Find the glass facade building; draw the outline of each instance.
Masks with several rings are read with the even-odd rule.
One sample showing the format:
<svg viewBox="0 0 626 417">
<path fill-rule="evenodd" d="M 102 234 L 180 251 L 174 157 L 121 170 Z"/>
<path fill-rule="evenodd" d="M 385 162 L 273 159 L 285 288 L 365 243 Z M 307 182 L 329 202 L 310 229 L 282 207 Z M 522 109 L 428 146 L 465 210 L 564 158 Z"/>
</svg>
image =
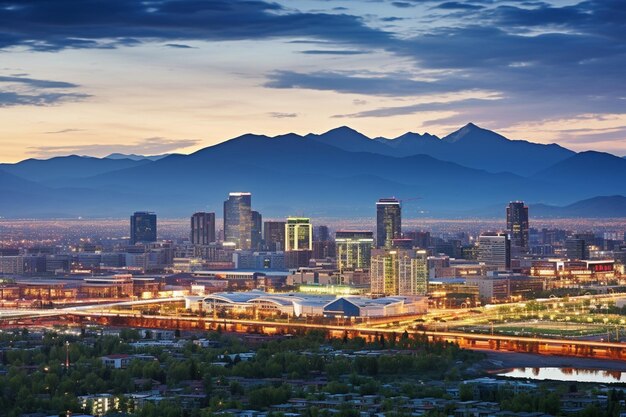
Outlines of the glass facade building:
<svg viewBox="0 0 626 417">
<path fill-rule="evenodd" d="M 234 192 L 229 194 L 229 198 L 224 203 L 224 241 L 235 244 L 238 249 L 250 250 L 252 246 L 252 221 L 251 198 L 251 193 L 245 192 Z"/>
<path fill-rule="evenodd" d="M 507 228 L 511 242 L 511 246 L 517 248 L 524 253 L 528 252 L 529 240 L 529 220 L 528 207 L 521 201 L 510 202 L 506 210 L 507 224 Z"/>
<path fill-rule="evenodd" d="M 191 220 L 191 231 L 190 240 L 192 244 L 197 245 L 208 245 L 208 244 L 216 241 L 215 224 L 215 213 L 201 212 L 197 212 L 192 215 Z"/>
<path fill-rule="evenodd" d="M 155 213 L 149 212 L 135 212 L 130 218 L 130 244 L 133 245 L 142 242 L 155 242 L 157 239 L 157 217 Z"/>
<path fill-rule="evenodd" d="M 401 238 L 401 208 L 400 201 L 394 198 L 384 198 L 386 199 L 381 199 L 376 203 L 377 213 L 377 248 L 391 248 L 393 239 Z"/>
</svg>

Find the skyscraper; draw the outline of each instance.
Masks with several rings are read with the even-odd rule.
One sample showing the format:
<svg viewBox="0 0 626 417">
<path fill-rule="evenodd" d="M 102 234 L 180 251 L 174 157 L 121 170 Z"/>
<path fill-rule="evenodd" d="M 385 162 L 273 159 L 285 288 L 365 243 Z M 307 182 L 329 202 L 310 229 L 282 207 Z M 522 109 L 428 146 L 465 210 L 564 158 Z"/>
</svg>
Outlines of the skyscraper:
<svg viewBox="0 0 626 417">
<path fill-rule="evenodd" d="M 271 251 L 283 251 L 285 248 L 285 239 L 286 221 L 265 221 L 264 224 L 263 237 L 264 235 L 264 243 L 266 248 Z"/>
<path fill-rule="evenodd" d="M 340 273 L 347 269 L 369 269 L 371 260 L 371 253 L 374 242 L 373 232 L 369 231 L 356 231 L 338 230 L 335 235 L 336 249 L 337 265 Z"/>
<path fill-rule="evenodd" d="M 216 241 L 215 226 L 215 213 L 201 212 L 197 212 L 192 215 L 191 220 L 191 232 L 190 239 L 192 244 L 197 245 L 208 245 L 208 244 Z"/>
<path fill-rule="evenodd" d="M 130 244 L 133 245 L 142 242 L 155 242 L 157 239 L 157 217 L 155 213 L 149 212 L 135 212 L 130 218 Z"/>
<path fill-rule="evenodd" d="M 252 246 L 252 221 L 251 198 L 251 193 L 245 192 L 232 192 L 224 203 L 224 241 L 234 243 L 238 249 L 250 250 Z"/>
<path fill-rule="evenodd" d="M 394 198 L 383 198 L 376 203 L 377 211 L 377 248 L 391 248 L 393 239 L 401 237 L 401 210 L 400 201 Z"/>
<path fill-rule="evenodd" d="M 524 253 L 528 252 L 529 236 L 529 222 L 528 207 L 521 201 L 514 201 L 509 204 L 506 210 L 507 224 L 507 228 L 512 248 L 515 248 L 515 251 Z"/>
<path fill-rule="evenodd" d="M 312 226 L 309 218 L 289 217 L 287 220 L 285 227 L 285 251 L 302 250 L 312 250 Z"/>
<path fill-rule="evenodd" d="M 578 237 L 576 237 L 565 239 L 565 250 L 567 258 L 574 260 L 582 260 L 588 258 L 588 250 L 586 240 Z"/>
<path fill-rule="evenodd" d="M 325 242 L 330 240 L 329 228 L 325 225 L 319 225 L 321 226 L 316 226 L 314 229 L 314 240 L 317 241 Z"/>
<path fill-rule="evenodd" d="M 251 243 L 252 249 L 256 251 L 261 249 L 262 241 L 262 215 L 256 211 L 251 211 Z"/>
<path fill-rule="evenodd" d="M 511 264 L 511 250 L 510 241 L 507 234 L 503 233 L 487 233 L 480 236 L 478 242 L 478 261 L 483 263 L 487 266 L 495 267 L 501 270 L 509 269 Z"/>
<path fill-rule="evenodd" d="M 371 256 L 371 266 L 370 270 L 371 280 L 371 293 L 377 295 L 425 295 L 428 291 L 428 276 L 427 253 L 425 250 L 403 250 L 373 249 Z"/>
</svg>

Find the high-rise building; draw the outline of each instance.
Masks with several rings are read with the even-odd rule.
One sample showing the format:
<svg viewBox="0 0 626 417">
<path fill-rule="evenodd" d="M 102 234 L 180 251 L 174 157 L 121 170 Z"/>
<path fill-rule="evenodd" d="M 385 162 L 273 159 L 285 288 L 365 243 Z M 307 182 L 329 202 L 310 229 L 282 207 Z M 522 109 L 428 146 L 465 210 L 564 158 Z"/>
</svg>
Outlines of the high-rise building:
<svg viewBox="0 0 626 417">
<path fill-rule="evenodd" d="M 507 234 L 503 233 L 491 233 L 480 235 L 478 242 L 478 261 L 483 263 L 487 266 L 495 267 L 501 270 L 509 269 L 511 264 L 511 248 L 510 241 Z"/>
<path fill-rule="evenodd" d="M 371 266 L 370 270 L 371 290 L 372 294 L 377 295 L 425 295 L 428 291 L 428 269 L 427 252 L 424 250 L 405 250 L 373 249 L 371 255 Z"/>
<path fill-rule="evenodd" d="M 565 250 L 567 258 L 574 260 L 582 260 L 588 258 L 588 254 L 587 245 L 585 240 L 581 238 L 570 238 L 565 240 Z"/>
<path fill-rule="evenodd" d="M 391 248 L 393 239 L 400 238 L 401 236 L 401 210 L 400 201 L 394 198 L 382 198 L 376 203 L 377 211 L 377 248 Z"/>
<path fill-rule="evenodd" d="M 316 226 L 314 229 L 314 241 L 326 242 L 330 240 L 330 235 L 328 226 L 324 225 L 319 225 L 321 226 Z"/>
<path fill-rule="evenodd" d="M 412 246 L 418 248 L 425 249 L 429 248 L 431 239 L 430 232 L 424 231 L 410 231 L 405 233 L 404 232 L 404 237 L 412 240 Z"/>
<path fill-rule="evenodd" d="M 335 235 L 336 249 L 337 265 L 340 273 L 347 269 L 355 270 L 356 269 L 369 269 L 371 260 L 371 253 L 374 242 L 373 232 L 369 231 L 358 231 L 338 230 Z"/>
<path fill-rule="evenodd" d="M 313 247 L 312 242 L 312 226 L 309 218 L 289 217 L 287 220 L 285 227 L 285 251 L 302 250 L 312 250 Z"/>
<path fill-rule="evenodd" d="M 252 221 L 251 198 L 251 193 L 245 192 L 232 192 L 224 203 L 224 241 L 234 243 L 238 249 L 250 250 L 252 246 Z"/>
<path fill-rule="evenodd" d="M 265 221 L 264 224 L 264 228 L 263 232 L 265 248 L 270 251 L 283 251 L 285 248 L 285 239 L 286 221 Z"/>
<path fill-rule="evenodd" d="M 514 251 L 524 253 L 528 252 L 529 240 L 529 220 L 528 207 L 521 201 L 514 201 L 509 204 L 506 209 L 507 227 L 512 248 L 515 248 Z"/>
<path fill-rule="evenodd" d="M 191 233 L 190 240 L 193 245 L 207 245 L 212 242 L 216 242 L 215 225 L 215 213 L 201 212 L 197 212 L 192 215 L 191 220 Z"/>
<path fill-rule="evenodd" d="M 251 244 L 253 250 L 260 250 L 262 246 L 262 217 L 260 213 L 256 211 L 252 211 L 251 214 L 252 218 L 251 219 Z"/>
<path fill-rule="evenodd" d="M 133 245 L 137 243 L 154 242 L 157 240 L 157 217 L 155 213 L 149 212 L 135 212 L 130 218 L 130 244 Z"/>
</svg>

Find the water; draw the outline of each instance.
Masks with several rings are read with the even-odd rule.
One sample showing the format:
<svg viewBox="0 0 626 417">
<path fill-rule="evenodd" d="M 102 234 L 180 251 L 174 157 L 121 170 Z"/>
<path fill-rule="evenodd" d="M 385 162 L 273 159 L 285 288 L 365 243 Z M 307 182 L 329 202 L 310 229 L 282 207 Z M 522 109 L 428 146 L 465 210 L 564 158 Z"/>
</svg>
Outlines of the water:
<svg viewBox="0 0 626 417">
<path fill-rule="evenodd" d="M 524 368 L 515 368 L 497 375 L 512 378 L 538 380 L 568 381 L 577 382 L 600 383 L 606 384 L 621 383 L 626 383 L 626 372 L 575 368 L 543 367 L 528 367 Z"/>
</svg>

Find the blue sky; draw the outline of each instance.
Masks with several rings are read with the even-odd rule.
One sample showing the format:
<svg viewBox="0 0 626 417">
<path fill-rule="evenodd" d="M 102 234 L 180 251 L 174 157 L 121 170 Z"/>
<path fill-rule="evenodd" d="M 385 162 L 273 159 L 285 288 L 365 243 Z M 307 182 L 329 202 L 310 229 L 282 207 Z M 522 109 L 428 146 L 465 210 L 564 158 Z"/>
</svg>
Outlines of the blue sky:
<svg viewBox="0 0 626 417">
<path fill-rule="evenodd" d="M 183 0 L 0 0 L 0 142 L 4 161 L 71 153 L 102 156 L 115 151 L 152 154 L 177 151 L 189 152 L 247 132 L 271 134 L 320 132 L 345 124 L 372 136 L 395 137 L 409 130 L 444 135 L 471 121 L 514 138 L 546 143 L 555 142 L 575 150 L 595 149 L 626 156 L 626 41 L 626 10 L 623 1 L 540 1 L 326 0 L 293 1 Z"/>
</svg>

